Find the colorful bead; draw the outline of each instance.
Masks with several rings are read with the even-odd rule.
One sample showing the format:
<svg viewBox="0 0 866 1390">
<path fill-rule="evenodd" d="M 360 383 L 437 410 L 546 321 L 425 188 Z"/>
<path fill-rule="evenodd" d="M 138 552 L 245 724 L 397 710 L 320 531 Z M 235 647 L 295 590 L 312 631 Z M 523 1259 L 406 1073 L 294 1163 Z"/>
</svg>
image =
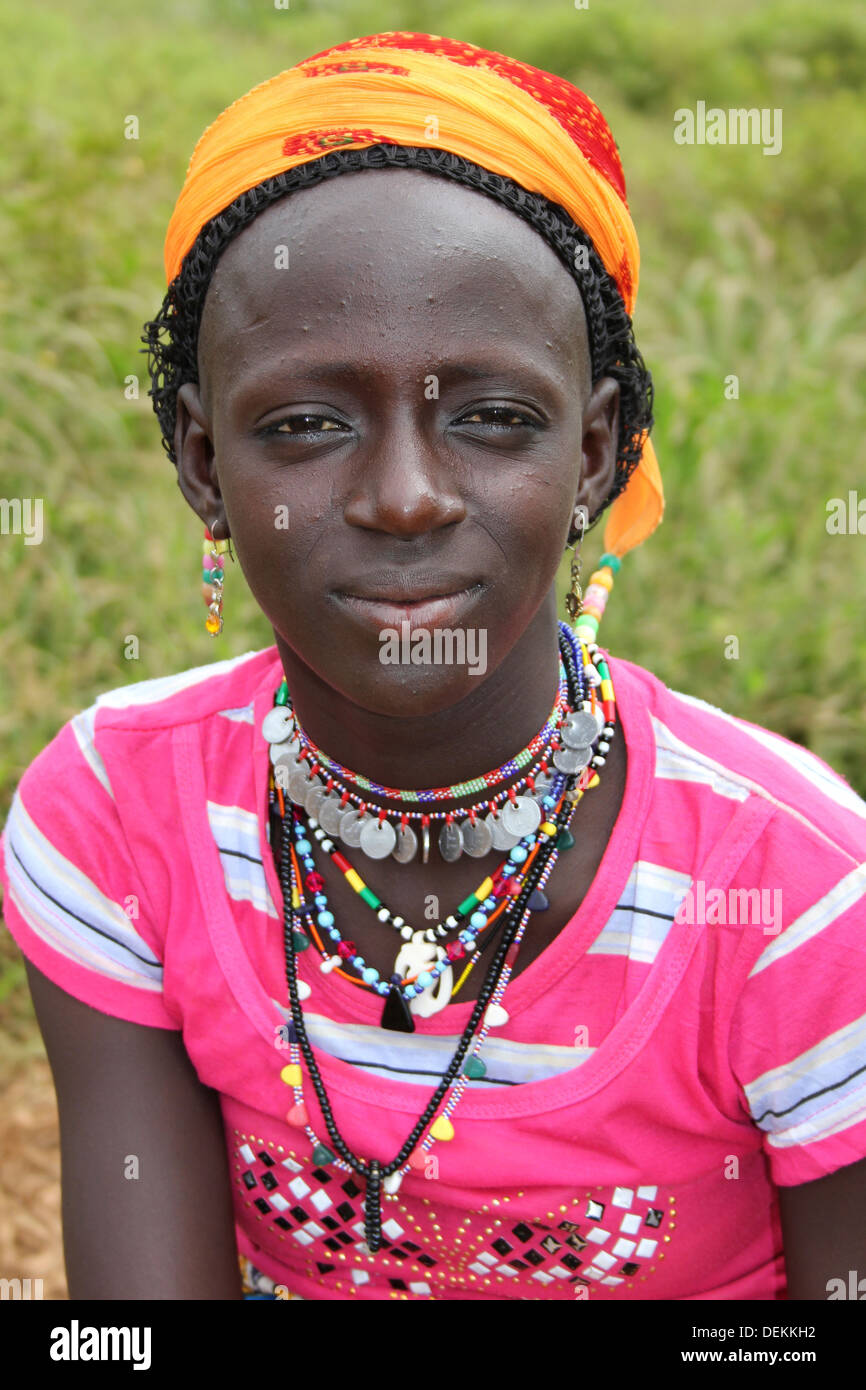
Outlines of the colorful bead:
<svg viewBox="0 0 866 1390">
<path fill-rule="evenodd" d="M 482 1060 L 476 1056 L 471 1056 L 466 1060 L 463 1073 L 467 1078 L 476 1079 L 484 1076 L 487 1070 L 486 1066 Z"/>
<path fill-rule="evenodd" d="M 505 1009 L 497 1003 L 491 1003 L 485 1012 L 484 1019 L 486 1026 L 491 1027 L 503 1026 L 509 1019 L 509 1015 Z"/>
<path fill-rule="evenodd" d="M 298 1102 L 287 1112 L 286 1119 L 288 1123 L 294 1127 L 302 1128 L 309 1123 L 309 1117 L 306 1107 L 303 1102 Z"/>
<path fill-rule="evenodd" d="M 608 568 L 594 570 L 590 577 L 590 586 L 597 585 L 605 588 L 608 592 L 612 591 L 614 583 L 613 576 Z"/>
<path fill-rule="evenodd" d="M 441 1142 L 449 1141 L 454 1138 L 455 1131 L 453 1125 L 447 1115 L 442 1114 L 436 1119 L 431 1127 L 430 1132 L 432 1137 Z"/>
<path fill-rule="evenodd" d="M 286 1084 L 293 1087 L 302 1085 L 302 1072 L 299 1065 L 292 1064 L 288 1064 L 281 1070 L 280 1075 L 282 1081 Z"/>
</svg>

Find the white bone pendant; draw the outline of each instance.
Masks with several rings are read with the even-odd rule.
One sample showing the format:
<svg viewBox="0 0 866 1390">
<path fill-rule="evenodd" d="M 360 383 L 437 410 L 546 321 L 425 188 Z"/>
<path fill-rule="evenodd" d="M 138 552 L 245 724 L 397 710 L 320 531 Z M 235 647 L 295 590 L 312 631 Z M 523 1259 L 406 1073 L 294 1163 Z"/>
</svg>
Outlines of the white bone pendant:
<svg viewBox="0 0 866 1390">
<path fill-rule="evenodd" d="M 411 940 L 403 945 L 395 960 L 394 973 L 405 979 L 410 975 L 416 975 L 436 964 L 447 956 L 444 947 L 425 941 L 424 931 L 416 931 Z M 436 980 L 419 995 L 414 996 L 409 1002 L 409 1011 L 421 1017 L 428 1017 L 440 1011 L 449 1002 L 453 985 L 453 976 L 450 964 Z"/>
</svg>

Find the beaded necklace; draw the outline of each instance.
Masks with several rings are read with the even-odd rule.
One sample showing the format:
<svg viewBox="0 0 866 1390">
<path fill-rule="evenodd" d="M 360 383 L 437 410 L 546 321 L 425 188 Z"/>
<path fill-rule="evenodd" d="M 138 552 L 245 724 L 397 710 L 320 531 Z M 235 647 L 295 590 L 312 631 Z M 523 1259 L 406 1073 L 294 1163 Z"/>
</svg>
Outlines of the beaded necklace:
<svg viewBox="0 0 866 1390">
<path fill-rule="evenodd" d="M 542 893 L 560 850 L 574 843 L 567 826 L 588 786 L 598 783 L 597 767 L 602 766 L 614 730 L 615 698 L 605 653 L 592 642 L 589 649 L 560 622 L 561 650 L 577 715 L 595 715 L 595 687 L 588 711 L 576 709 L 580 683 L 578 661 L 594 663 L 600 686 L 604 736 L 590 762 L 568 771 L 582 753 L 566 744 L 553 753 L 558 772 L 542 799 L 547 815 L 534 846 L 515 845 L 498 873 L 500 882 L 513 880 L 501 895 L 503 931 L 458 1047 L 435 1093 L 396 1156 L 388 1163 L 360 1159 L 351 1151 L 338 1130 L 304 1024 L 301 1000 L 311 989 L 297 977 L 297 952 L 311 944 L 303 929 L 305 906 L 296 851 L 313 850 L 293 805 L 287 811 L 282 792 L 271 777 L 271 810 L 278 803 L 282 836 L 280 874 L 284 908 L 284 944 L 291 1017 L 281 1036 L 289 1050 L 289 1063 L 281 1069 L 281 1079 L 294 1090 L 294 1102 L 286 1117 L 289 1124 L 304 1129 L 313 1146 L 313 1159 L 320 1167 L 333 1163 L 366 1179 L 365 1245 L 371 1255 L 381 1247 L 381 1192 L 395 1193 L 408 1169 L 423 1169 L 432 1143 L 453 1139 L 455 1130 L 450 1118 L 470 1079 L 484 1075 L 486 1068 L 478 1055 L 490 1028 L 503 1025 L 509 1018 L 501 1003 L 530 914 L 533 893 Z M 405 999 L 416 1001 L 436 984 L 432 971 L 422 971 L 407 984 L 390 983 L 387 1007 L 411 1019 Z M 312 1130 L 303 1096 L 302 1055 L 323 1115 L 333 1150 Z M 481 900 L 481 890 L 494 883 L 491 875 L 461 907 L 472 902 L 489 909 L 497 898 L 491 891 Z M 325 927 L 334 940 L 335 924 L 328 921 L 327 897 L 319 890 L 314 899 L 326 915 Z M 376 973 L 361 983 L 384 994 L 385 986 Z M 450 1088 L 450 1094 L 439 1116 L 435 1114 Z M 312 886 L 321 890 L 323 883 L 319 874 Z M 431 975 L 431 983 L 421 983 L 425 974 Z M 467 1057 L 474 1036 L 472 1055 Z"/>
<path fill-rule="evenodd" d="M 378 859 L 390 855 L 398 862 L 409 863 L 417 854 L 418 840 L 408 821 L 419 819 L 423 845 L 422 863 L 429 862 L 429 829 L 431 821 L 444 820 L 438 839 L 440 851 L 446 862 L 453 862 L 464 853 L 483 858 L 492 849 L 505 850 L 515 847 L 526 834 L 537 828 L 540 818 L 530 796 L 522 795 L 525 786 L 534 792 L 538 783 L 543 789 L 551 785 L 546 747 L 560 748 L 564 741 L 578 748 L 581 738 L 573 707 L 569 702 L 563 657 L 560 653 L 560 679 L 557 697 L 547 722 L 526 748 L 499 768 L 463 783 L 418 791 L 385 787 L 328 759 L 305 734 L 295 716 L 285 678 L 276 693 L 275 706 L 263 720 L 263 735 L 271 743 L 270 756 L 276 783 L 330 835 L 338 835 L 348 845 L 361 848 L 368 857 Z M 521 781 L 459 812 L 467 818 L 457 825 L 455 811 L 392 812 L 380 807 L 374 817 L 367 812 L 373 796 L 425 803 L 460 798 L 476 791 L 494 788 L 527 764 L 539 750 L 543 754 Z M 346 786 L 341 777 L 366 790 L 368 800 Z M 582 665 L 578 675 L 579 700 L 585 699 Z M 326 785 L 317 774 L 321 766 L 327 770 Z M 395 828 L 389 817 L 399 813 L 399 825 Z M 489 812 L 483 822 L 477 818 L 482 811 Z"/>
<path fill-rule="evenodd" d="M 519 890 L 520 876 L 508 882 L 521 863 L 526 873 L 538 848 L 533 833 L 522 837 L 511 849 L 505 862 L 436 927 L 417 930 L 392 913 L 360 877 L 311 816 L 306 827 L 298 814 L 292 824 L 297 843 L 291 850 L 295 889 L 292 907 L 297 917 L 293 940 L 296 950 L 306 950 L 314 939 L 323 956 L 321 968 L 325 973 L 349 964 L 360 978 L 340 973 L 357 985 L 375 991 L 388 1000 L 382 1016 L 382 1027 L 413 1032 L 412 1011 L 427 1017 L 447 1005 L 453 994 L 452 965 L 476 949 L 478 935 L 504 913 L 506 896 Z M 316 872 L 310 830 L 324 851 L 328 852 L 353 888 L 381 921 L 399 931 L 403 943 L 388 982 L 360 955 L 354 942 L 342 938 L 324 892 L 324 879 Z M 555 762 L 564 756 L 568 773 L 603 764 L 615 726 L 602 722 L 603 740 L 596 737 L 599 753 L 593 754 L 590 746 L 580 753 L 564 744 L 554 755 Z M 313 914 L 300 887 L 301 880 L 314 898 L 316 924 L 337 948 L 332 955 L 321 942 L 313 921 Z M 531 803 L 539 838 L 554 832 L 553 822 L 543 820 L 537 802 Z M 542 891 L 536 890 L 529 904 L 531 911 L 546 910 L 548 903 Z M 437 942 L 462 925 L 456 940 L 442 946 Z M 573 668 L 582 689 L 583 653 Z M 591 712 L 580 711 L 576 717 L 597 728 Z M 302 857 L 306 872 L 302 875 L 296 856 Z M 560 642 L 567 643 L 567 636 L 560 632 Z M 546 793 L 543 789 L 539 795 L 544 805 Z"/>
</svg>

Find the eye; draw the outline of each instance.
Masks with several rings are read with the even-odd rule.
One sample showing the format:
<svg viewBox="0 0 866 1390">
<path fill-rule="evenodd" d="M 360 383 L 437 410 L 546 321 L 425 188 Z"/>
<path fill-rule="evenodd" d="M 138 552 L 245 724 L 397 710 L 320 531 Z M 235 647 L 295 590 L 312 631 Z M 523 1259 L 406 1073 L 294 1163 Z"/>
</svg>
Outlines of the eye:
<svg viewBox="0 0 866 1390">
<path fill-rule="evenodd" d="M 292 436 L 320 433 L 328 431 L 337 431 L 346 428 L 330 417 L 309 413 L 300 413 L 285 417 L 257 431 L 260 436 L 268 437 L 277 435 Z"/>
<path fill-rule="evenodd" d="M 509 406 L 491 406 L 479 408 L 462 417 L 458 423 L 484 423 L 484 417 L 496 417 L 491 420 L 491 426 L 498 430 L 512 430 L 518 428 L 540 428 L 539 422 L 532 417 Z"/>
</svg>

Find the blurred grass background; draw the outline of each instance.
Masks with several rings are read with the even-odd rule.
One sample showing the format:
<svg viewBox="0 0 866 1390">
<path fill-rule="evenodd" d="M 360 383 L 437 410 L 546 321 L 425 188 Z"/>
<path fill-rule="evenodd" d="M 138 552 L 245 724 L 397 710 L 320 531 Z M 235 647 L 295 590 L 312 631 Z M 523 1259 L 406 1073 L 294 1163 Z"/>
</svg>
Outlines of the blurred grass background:
<svg viewBox="0 0 866 1390">
<path fill-rule="evenodd" d="M 228 567 L 225 636 L 208 638 L 195 566 L 202 528 L 179 493 L 152 413 L 139 335 L 164 295 L 161 245 L 194 142 L 217 113 L 254 84 L 329 44 L 383 29 L 424 30 L 478 43 L 564 75 L 597 100 L 617 139 L 643 256 L 635 335 L 656 385 L 655 443 L 666 488 L 666 519 L 649 543 L 626 558 L 603 629 L 603 643 L 678 688 L 809 746 L 866 795 L 866 536 L 827 534 L 827 502 L 859 487 L 864 498 L 866 215 L 862 164 L 866 138 L 866 13 L 841 0 L 772 0 L 757 7 L 745 0 L 696 13 L 690 0 L 593 0 L 581 11 L 568 0 L 536 0 L 535 4 L 321 3 L 292 0 L 285 11 L 264 0 L 150 0 L 149 5 L 42 2 L 0 12 L 0 141 L 7 191 L 0 214 L 0 282 L 5 328 L 0 356 L 0 496 L 44 498 L 44 543 L 0 535 L 3 637 L 0 664 L 0 819 L 23 769 L 65 721 L 106 689 L 269 645 L 273 635 L 235 568 Z M 673 112 L 702 100 L 709 106 L 783 108 L 783 152 L 770 158 L 757 146 L 675 145 Z M 29 998 L 14 942 L 0 932 L 0 1012 L 26 1048 L 33 1044 Z M 584 580 L 603 547 L 599 527 L 584 544 Z M 138 116 L 140 139 L 124 139 L 124 118 Z M 123 658 L 127 635 L 140 639 L 140 659 Z M 140 399 L 124 398 L 128 375 L 140 377 Z M 739 377 L 739 400 L 724 398 L 728 375 Z M 739 639 L 738 659 L 724 656 L 731 635 Z"/>
</svg>

